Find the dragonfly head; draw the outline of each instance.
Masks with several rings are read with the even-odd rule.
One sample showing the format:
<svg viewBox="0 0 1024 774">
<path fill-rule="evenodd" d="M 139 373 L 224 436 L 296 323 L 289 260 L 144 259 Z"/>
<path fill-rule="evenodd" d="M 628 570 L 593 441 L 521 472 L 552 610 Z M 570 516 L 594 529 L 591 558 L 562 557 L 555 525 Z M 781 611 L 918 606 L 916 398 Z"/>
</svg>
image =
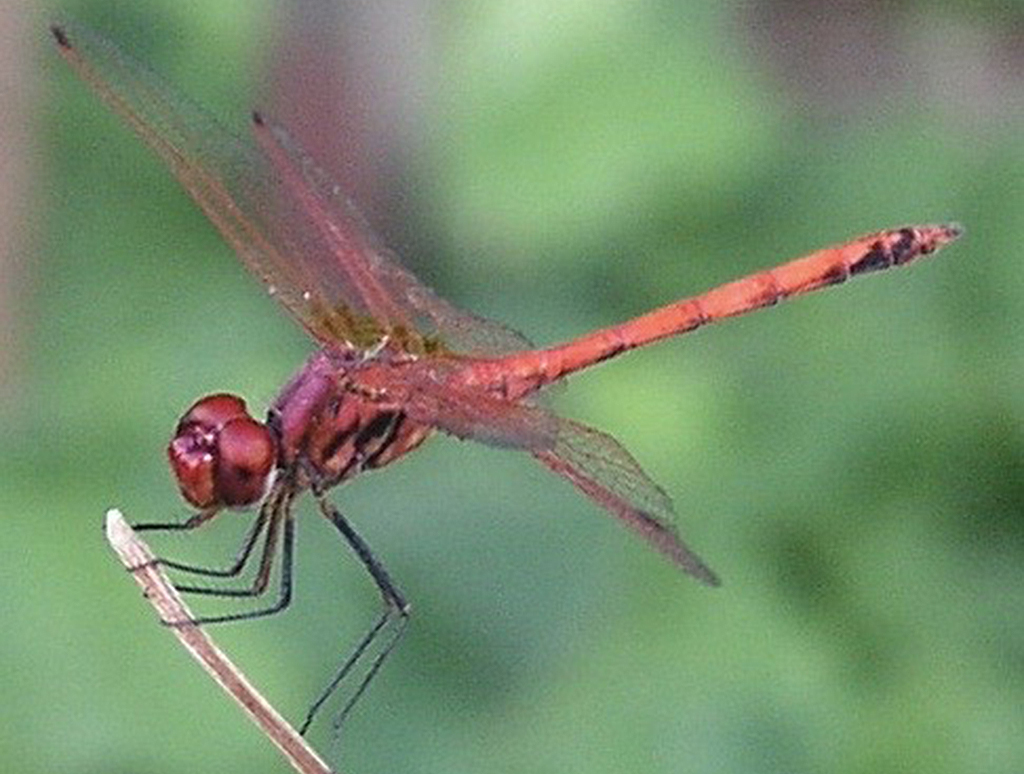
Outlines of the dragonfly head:
<svg viewBox="0 0 1024 774">
<path fill-rule="evenodd" d="M 240 397 L 221 393 L 207 396 L 199 400 L 184 414 L 168 447 L 169 461 L 183 496 L 189 503 L 203 510 L 215 511 L 223 507 L 245 507 L 261 500 L 272 482 L 277 455 L 277 444 L 266 425 L 256 420 L 248 413 L 245 402 Z"/>
</svg>

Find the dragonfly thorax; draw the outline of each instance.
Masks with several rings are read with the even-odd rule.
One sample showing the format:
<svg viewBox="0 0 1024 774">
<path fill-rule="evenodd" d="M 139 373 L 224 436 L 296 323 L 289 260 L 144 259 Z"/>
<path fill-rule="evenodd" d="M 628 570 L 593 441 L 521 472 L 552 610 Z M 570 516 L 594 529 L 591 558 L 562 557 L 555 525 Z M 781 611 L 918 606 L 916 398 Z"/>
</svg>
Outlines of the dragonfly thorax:
<svg viewBox="0 0 1024 774">
<path fill-rule="evenodd" d="M 300 487 L 315 483 L 320 488 L 330 488 L 364 471 L 382 467 L 415 448 L 430 434 L 430 428 L 410 420 L 405 411 L 410 396 L 402 382 L 393 378 L 395 370 L 415 364 L 416 358 L 385 343 L 371 351 L 327 347 L 314 354 L 279 395 L 269 412 L 268 424 L 278 441 L 278 466 L 296 471 Z"/>
<path fill-rule="evenodd" d="M 278 455 L 277 443 L 267 426 L 253 418 L 248 412 L 244 400 L 234 395 L 220 393 L 203 397 L 184 414 L 168 447 L 168 457 L 182 494 L 189 503 L 205 511 L 214 511 L 224 507 L 245 507 L 260 501 L 270 486 Z"/>
</svg>

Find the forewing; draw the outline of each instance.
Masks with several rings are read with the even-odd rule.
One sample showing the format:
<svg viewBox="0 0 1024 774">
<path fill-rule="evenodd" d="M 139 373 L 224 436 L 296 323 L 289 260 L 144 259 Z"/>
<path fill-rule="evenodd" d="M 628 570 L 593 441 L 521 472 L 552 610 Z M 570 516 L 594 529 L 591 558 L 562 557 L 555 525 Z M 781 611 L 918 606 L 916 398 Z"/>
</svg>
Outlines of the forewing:
<svg viewBox="0 0 1024 774">
<path fill-rule="evenodd" d="M 559 418 L 558 434 L 553 448 L 534 450 L 534 456 L 553 471 L 565 477 L 589 497 L 608 510 L 693 577 L 710 586 L 719 585 L 718 577 L 684 542 L 673 527 L 674 510 L 670 498 L 642 469 L 629 452 L 611 436 L 578 423 Z"/>
<path fill-rule="evenodd" d="M 465 354 L 483 356 L 529 349 L 530 343 L 523 336 L 500 324 L 458 309 L 443 299 L 406 269 L 378 241 L 361 214 L 336 184 L 298 145 L 283 127 L 259 117 L 253 128 L 259 144 L 291 193 L 289 200 L 301 205 L 289 222 L 307 221 L 306 227 L 294 229 L 294 240 L 303 244 L 293 260 L 307 265 L 307 274 L 320 279 L 316 294 L 330 306 L 344 306 L 346 298 L 340 291 L 354 289 L 376 318 L 390 322 L 392 330 L 407 324 L 425 335 L 439 337 L 446 346 Z M 341 258 L 323 264 L 325 255 Z"/>
<path fill-rule="evenodd" d="M 317 340 L 371 346 L 383 336 L 451 335 L 455 345 L 480 340 L 479 352 L 506 352 L 522 348 L 522 340 L 499 326 L 459 312 L 444 302 L 376 246 L 360 216 L 335 186 L 272 128 L 257 120 L 254 130 L 272 161 L 250 141 L 240 138 L 107 41 L 79 27 L 64 23 L 52 29 L 62 55 L 89 86 L 157 153 L 238 254 L 245 264 Z"/>
</svg>

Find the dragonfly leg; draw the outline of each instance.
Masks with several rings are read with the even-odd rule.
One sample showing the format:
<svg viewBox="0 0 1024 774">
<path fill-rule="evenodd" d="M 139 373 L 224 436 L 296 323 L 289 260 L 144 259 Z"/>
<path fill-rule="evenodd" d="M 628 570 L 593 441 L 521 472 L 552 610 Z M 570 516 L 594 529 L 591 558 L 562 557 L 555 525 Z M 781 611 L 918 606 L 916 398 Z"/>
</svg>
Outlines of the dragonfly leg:
<svg viewBox="0 0 1024 774">
<path fill-rule="evenodd" d="M 266 522 L 264 543 L 256 573 L 252 582 L 249 586 L 241 588 L 231 588 L 174 584 L 179 592 L 214 596 L 243 598 L 260 596 L 265 592 L 268 585 L 282 522 L 286 525 L 292 521 L 286 512 L 264 508 L 258 518 L 255 527 L 251 529 L 239 553 L 245 556 L 225 571 L 213 570 L 164 561 L 164 566 L 204 576 L 235 576 L 246 563 L 253 550 L 263 526 L 262 522 Z"/>
<path fill-rule="evenodd" d="M 312 704 L 298 732 L 304 735 L 323 706 L 367 653 L 372 645 L 390 624 L 394 624 L 391 632 L 374 657 L 358 685 L 345 703 L 334 723 L 336 731 L 340 729 L 349 714 L 368 687 L 400 640 L 408 624 L 411 607 L 369 547 L 340 512 L 326 497 L 323 492 L 314 490 L 314 495 L 322 512 L 340 532 L 372 577 L 384 601 L 384 609 L 377 621 L 358 643 L 331 680 Z"/>
<path fill-rule="evenodd" d="M 262 507 L 246 534 L 230 566 L 223 569 L 187 564 L 163 558 L 155 560 L 163 567 L 190 574 L 211 577 L 235 577 L 241 573 L 252 554 L 259 537 L 267 523 L 271 509 Z M 132 525 L 136 531 L 151 530 L 183 530 L 194 529 L 207 521 L 211 516 L 201 512 L 184 522 L 166 524 L 158 523 L 149 523 Z"/>
<path fill-rule="evenodd" d="M 294 520 L 290 513 L 283 515 L 283 531 L 281 576 L 277 598 L 273 604 L 262 608 L 215 616 L 198 616 L 192 619 L 191 624 L 200 625 L 248 620 L 269 616 L 280 612 L 288 607 L 292 599 L 294 544 Z M 273 559 L 273 547 L 276 542 L 268 536 L 267 545 L 261 558 L 261 565 L 252 588 L 242 589 L 213 589 L 201 587 L 177 587 L 183 592 L 235 597 L 247 597 L 259 595 L 265 590 Z M 269 528 L 275 533 L 279 526 L 272 523 Z"/>
<path fill-rule="evenodd" d="M 218 510 L 203 510 L 193 515 L 184 521 L 176 522 L 153 522 L 133 523 L 131 526 L 134 531 L 185 531 L 194 529 L 204 524 L 218 514 Z"/>
<path fill-rule="evenodd" d="M 254 619 L 271 615 L 286 609 L 291 602 L 294 547 L 294 521 L 290 508 L 296 492 L 290 487 L 282 487 L 271 493 L 245 537 L 231 566 L 224 569 L 201 567 L 163 559 L 155 560 L 162 566 L 187 573 L 209 577 L 236 577 L 247 564 L 262 533 L 266 533 L 257 571 L 251 585 L 242 589 L 174 584 L 178 592 L 233 598 L 250 598 L 262 595 L 268 587 L 278 544 L 278 536 L 283 532 L 281 575 L 277 597 L 273 604 L 262 608 L 215 616 L 197 616 L 189 622 L 197 625 Z M 171 524 L 140 524 L 139 529 L 193 529 L 208 520 L 209 514 L 201 513 L 184 522 Z"/>
</svg>

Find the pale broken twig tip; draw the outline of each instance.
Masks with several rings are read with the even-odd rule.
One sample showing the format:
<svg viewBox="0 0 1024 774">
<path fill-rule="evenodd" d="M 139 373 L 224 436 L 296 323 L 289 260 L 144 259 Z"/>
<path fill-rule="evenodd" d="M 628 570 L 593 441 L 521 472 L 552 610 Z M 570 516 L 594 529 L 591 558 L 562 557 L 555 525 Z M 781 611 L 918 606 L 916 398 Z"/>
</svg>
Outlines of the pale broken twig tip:
<svg viewBox="0 0 1024 774">
<path fill-rule="evenodd" d="M 105 530 L 108 541 L 122 563 L 142 589 L 145 597 L 181 644 L 215 681 L 243 710 L 300 774 L 334 774 L 306 741 L 255 688 L 244 675 L 213 642 L 203 629 L 194 622 L 194 618 L 148 546 L 135 533 L 120 510 L 111 507 L 106 513 Z"/>
<path fill-rule="evenodd" d="M 111 508 L 106 511 L 104 527 L 105 533 L 108 541 L 115 550 L 126 547 L 130 544 L 133 533 L 122 512 L 116 508 Z"/>
</svg>

